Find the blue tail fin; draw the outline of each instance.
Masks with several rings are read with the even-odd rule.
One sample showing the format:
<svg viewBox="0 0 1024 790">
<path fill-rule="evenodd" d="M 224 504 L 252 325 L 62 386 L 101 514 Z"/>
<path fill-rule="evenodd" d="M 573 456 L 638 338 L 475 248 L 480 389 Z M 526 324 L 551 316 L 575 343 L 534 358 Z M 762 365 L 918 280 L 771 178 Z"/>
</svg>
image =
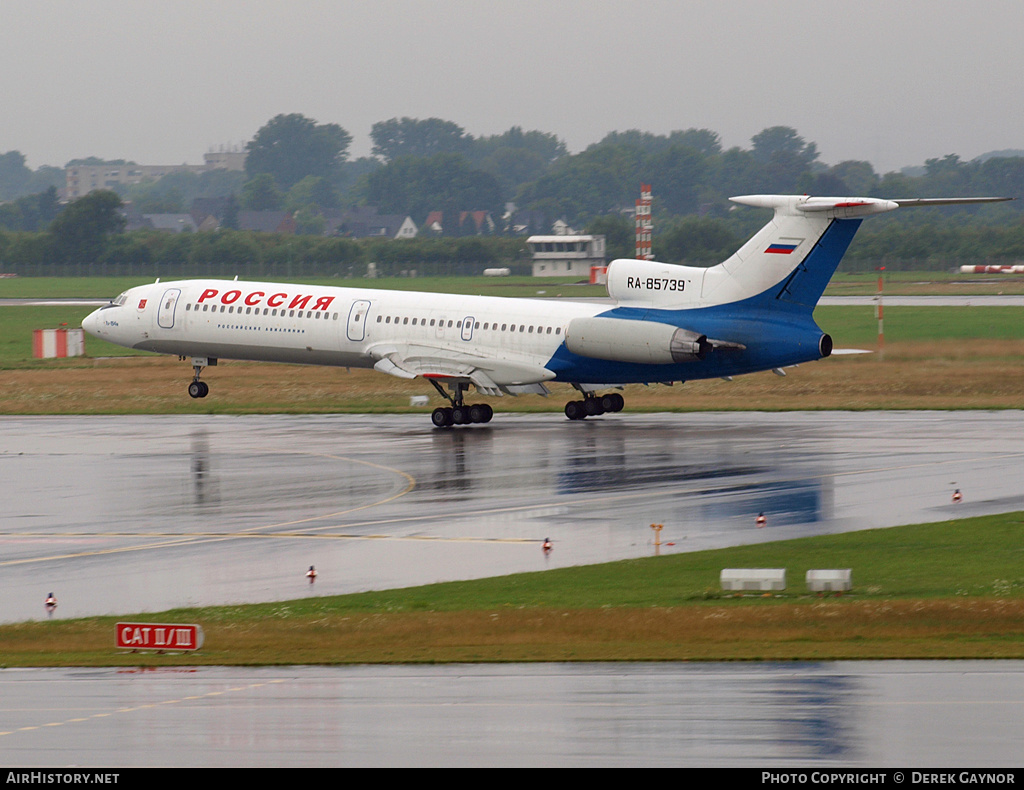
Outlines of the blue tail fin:
<svg viewBox="0 0 1024 790">
<path fill-rule="evenodd" d="M 807 255 L 781 284 L 780 288 L 774 293 L 774 299 L 813 311 L 862 222 L 860 219 L 837 219 L 832 221 L 827 229 Z"/>
</svg>

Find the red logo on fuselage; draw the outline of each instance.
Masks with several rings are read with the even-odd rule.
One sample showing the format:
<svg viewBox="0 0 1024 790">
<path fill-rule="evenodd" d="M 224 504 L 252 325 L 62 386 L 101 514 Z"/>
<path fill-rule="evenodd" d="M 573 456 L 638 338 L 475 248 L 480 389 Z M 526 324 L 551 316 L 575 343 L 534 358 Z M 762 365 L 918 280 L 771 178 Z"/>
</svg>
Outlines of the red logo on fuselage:
<svg viewBox="0 0 1024 790">
<path fill-rule="evenodd" d="M 263 291 L 254 291 L 243 295 L 242 291 L 237 289 L 226 291 L 222 293 L 217 289 L 205 289 L 198 300 L 199 304 L 210 300 L 217 301 L 225 305 L 232 305 L 240 299 L 246 306 L 257 306 L 264 304 L 269 307 L 281 307 L 287 309 L 307 309 L 321 311 L 328 310 L 335 297 L 331 296 L 320 296 L 310 307 L 310 302 L 314 299 L 313 295 L 300 294 L 292 296 L 285 292 L 274 293 L 269 296 Z"/>
</svg>

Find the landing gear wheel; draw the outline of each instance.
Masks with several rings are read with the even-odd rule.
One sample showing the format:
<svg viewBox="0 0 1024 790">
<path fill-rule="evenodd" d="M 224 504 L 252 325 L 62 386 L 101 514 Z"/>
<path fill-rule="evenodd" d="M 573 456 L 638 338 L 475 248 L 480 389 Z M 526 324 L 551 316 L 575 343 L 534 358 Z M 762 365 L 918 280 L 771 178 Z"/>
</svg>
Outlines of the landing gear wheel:
<svg viewBox="0 0 1024 790">
<path fill-rule="evenodd" d="M 470 411 L 468 407 L 462 406 L 455 406 L 451 409 L 453 425 L 462 425 L 470 423 Z"/>
<path fill-rule="evenodd" d="M 431 418 L 432 422 L 435 427 L 450 427 L 452 424 L 452 412 L 451 408 L 439 407 L 432 412 Z"/>
<path fill-rule="evenodd" d="M 490 421 L 493 416 L 493 409 L 487 404 L 476 404 L 469 407 L 470 422 L 475 423 L 486 423 Z"/>
<path fill-rule="evenodd" d="M 188 387 L 188 394 L 194 399 L 203 398 L 207 396 L 209 392 L 209 388 L 206 383 L 198 380 L 195 380 L 190 383 Z"/>
<path fill-rule="evenodd" d="M 564 411 L 567 418 L 571 420 L 583 420 L 587 415 L 582 401 L 571 401 L 566 404 Z"/>
<path fill-rule="evenodd" d="M 603 396 L 600 399 L 601 407 L 605 413 L 622 411 L 624 403 L 622 396 L 615 393 L 611 393 Z"/>
<path fill-rule="evenodd" d="M 597 416 L 603 414 L 605 410 L 603 409 L 600 398 L 595 397 L 588 397 L 582 402 L 587 416 Z"/>
</svg>

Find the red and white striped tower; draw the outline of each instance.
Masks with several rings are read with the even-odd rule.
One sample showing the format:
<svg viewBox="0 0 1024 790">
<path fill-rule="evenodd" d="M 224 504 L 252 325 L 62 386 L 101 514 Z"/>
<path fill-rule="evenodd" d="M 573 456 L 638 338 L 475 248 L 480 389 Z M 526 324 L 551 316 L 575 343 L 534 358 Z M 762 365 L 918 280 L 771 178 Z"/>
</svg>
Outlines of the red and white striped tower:
<svg viewBox="0 0 1024 790">
<path fill-rule="evenodd" d="M 884 352 L 883 305 L 883 278 L 885 266 L 877 267 L 878 272 L 877 301 L 878 339 L 878 345 L 879 355 L 882 356 Z"/>
<path fill-rule="evenodd" d="M 651 184 L 641 184 L 641 197 L 636 201 L 635 222 L 636 259 L 643 260 L 654 260 L 652 249 Z"/>
</svg>

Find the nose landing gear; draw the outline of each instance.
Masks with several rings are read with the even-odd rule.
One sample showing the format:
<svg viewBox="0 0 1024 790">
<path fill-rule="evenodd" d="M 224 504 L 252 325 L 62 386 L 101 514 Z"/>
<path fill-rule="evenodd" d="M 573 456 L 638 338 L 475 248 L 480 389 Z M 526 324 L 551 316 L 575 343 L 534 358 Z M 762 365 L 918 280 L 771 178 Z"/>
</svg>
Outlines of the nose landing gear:
<svg viewBox="0 0 1024 790">
<path fill-rule="evenodd" d="M 188 395 L 194 399 L 205 398 L 209 393 L 209 385 L 200 380 L 200 375 L 203 369 L 207 366 L 217 366 L 217 358 L 208 358 L 192 357 L 191 361 L 194 373 L 193 379 L 188 386 Z"/>
</svg>

